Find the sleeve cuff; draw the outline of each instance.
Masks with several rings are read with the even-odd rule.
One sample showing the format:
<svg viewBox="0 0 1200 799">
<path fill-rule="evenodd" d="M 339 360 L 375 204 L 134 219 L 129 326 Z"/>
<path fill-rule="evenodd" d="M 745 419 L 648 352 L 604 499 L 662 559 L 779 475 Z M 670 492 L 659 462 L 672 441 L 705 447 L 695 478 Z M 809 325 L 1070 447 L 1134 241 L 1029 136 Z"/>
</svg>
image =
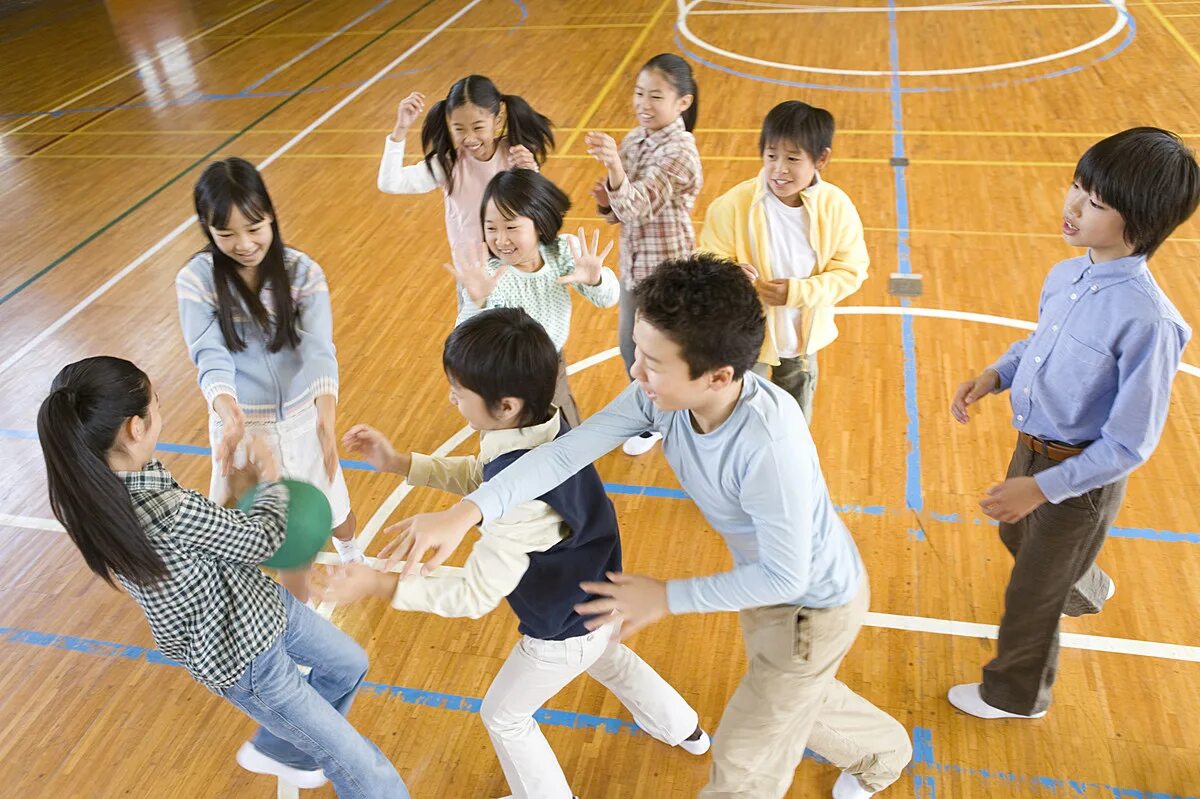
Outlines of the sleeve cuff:
<svg viewBox="0 0 1200 799">
<path fill-rule="evenodd" d="M 989 368 L 997 372 L 999 379 L 999 384 L 997 389 L 997 393 L 1010 388 L 1018 366 L 1018 361 L 1006 358 L 992 364 Z"/>
<path fill-rule="evenodd" d="M 433 460 L 431 456 L 420 453 L 412 452 L 410 467 L 406 478 L 406 482 L 415 487 L 419 486 L 421 487 L 428 486 Z"/>
<path fill-rule="evenodd" d="M 677 615 L 697 611 L 690 588 L 691 580 L 669 580 L 667 584 L 667 591 L 668 607 L 672 615 Z"/>
<path fill-rule="evenodd" d="M 1038 486 L 1051 504 L 1058 504 L 1075 495 L 1066 484 L 1065 477 L 1062 473 L 1063 469 L 1059 466 L 1045 470 L 1033 477 Z"/>
<path fill-rule="evenodd" d="M 339 387 L 337 379 L 332 377 L 319 377 L 311 385 L 312 396 L 315 398 L 323 396 L 332 396 L 336 401 L 339 394 Z"/>
<path fill-rule="evenodd" d="M 404 154 L 406 147 L 406 142 L 393 140 L 390 134 L 385 139 L 385 155 L 394 155 L 398 154 L 402 156 Z"/>
<path fill-rule="evenodd" d="M 465 496 L 464 500 L 469 501 L 479 509 L 482 518 L 481 524 L 491 523 L 503 516 L 504 509 L 499 499 L 491 488 L 486 483 L 475 491 Z"/>
<path fill-rule="evenodd" d="M 214 402 L 217 397 L 223 394 L 227 394 L 233 397 L 234 401 L 238 401 L 237 391 L 235 386 L 229 383 L 219 382 L 213 382 L 203 387 L 202 392 L 207 404 L 209 408 L 215 410 Z"/>
</svg>

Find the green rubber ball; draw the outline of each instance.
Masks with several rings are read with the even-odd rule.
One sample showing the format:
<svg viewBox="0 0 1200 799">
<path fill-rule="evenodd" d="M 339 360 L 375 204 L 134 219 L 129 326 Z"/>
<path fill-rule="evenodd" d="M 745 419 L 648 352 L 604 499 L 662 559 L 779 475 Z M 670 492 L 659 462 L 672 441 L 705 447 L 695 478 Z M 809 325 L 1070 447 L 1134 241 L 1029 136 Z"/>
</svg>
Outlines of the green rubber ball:
<svg viewBox="0 0 1200 799">
<path fill-rule="evenodd" d="M 289 490 L 286 533 L 283 543 L 273 555 L 263 562 L 264 566 L 279 569 L 291 569 L 307 566 L 332 535 L 332 511 L 326 496 L 319 488 L 301 481 L 286 479 L 281 481 Z M 245 512 L 249 510 L 257 493 L 257 486 L 244 495 L 238 502 L 238 508 Z"/>
</svg>

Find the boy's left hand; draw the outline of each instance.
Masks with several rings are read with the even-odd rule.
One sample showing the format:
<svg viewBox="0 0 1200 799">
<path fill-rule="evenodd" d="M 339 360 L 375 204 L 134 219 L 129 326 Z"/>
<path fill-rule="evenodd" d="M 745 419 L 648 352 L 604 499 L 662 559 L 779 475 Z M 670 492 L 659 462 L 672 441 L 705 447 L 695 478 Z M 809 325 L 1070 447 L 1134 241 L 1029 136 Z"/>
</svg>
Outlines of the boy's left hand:
<svg viewBox="0 0 1200 799">
<path fill-rule="evenodd" d="M 572 236 L 568 237 L 568 242 L 574 261 L 574 269 L 572 273 L 557 279 L 558 284 L 581 284 L 594 287 L 601 283 L 605 259 L 614 247 L 613 242 L 609 242 L 602 252 L 598 252 L 599 248 L 599 230 L 593 231 L 591 243 L 589 248 L 585 230 L 581 226 L 577 237 Z"/>
<path fill-rule="evenodd" d="M 668 601 L 666 582 L 646 576 L 610 572 L 606 575 L 610 582 L 586 582 L 580 584 L 583 590 L 602 597 L 575 606 L 574 611 L 585 616 L 593 616 L 585 623 L 588 630 L 594 630 L 612 622 L 621 622 L 621 628 L 618 640 L 622 640 L 670 613 Z"/>
<path fill-rule="evenodd" d="M 789 288 L 789 283 L 787 279 L 781 279 L 766 281 L 760 279 L 755 281 L 755 288 L 764 305 L 772 307 L 786 305 Z"/>
<path fill-rule="evenodd" d="M 989 489 L 988 494 L 979 504 L 986 515 L 1001 522 L 1012 524 L 1024 518 L 1048 500 L 1033 477 L 1023 476 L 1006 479 L 1003 483 Z"/>
</svg>

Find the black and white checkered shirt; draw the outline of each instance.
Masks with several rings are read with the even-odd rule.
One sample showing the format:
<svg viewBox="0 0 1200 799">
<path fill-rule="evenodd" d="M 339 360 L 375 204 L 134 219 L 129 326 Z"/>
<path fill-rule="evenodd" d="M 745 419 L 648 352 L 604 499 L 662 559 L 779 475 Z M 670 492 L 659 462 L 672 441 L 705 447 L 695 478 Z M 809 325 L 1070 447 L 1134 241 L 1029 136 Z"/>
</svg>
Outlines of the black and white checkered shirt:
<svg viewBox="0 0 1200 799">
<path fill-rule="evenodd" d="M 163 559 L 171 575 L 163 582 L 145 588 L 116 575 L 145 613 L 158 648 L 166 656 L 181 663 L 195 679 L 214 691 L 235 684 L 253 659 L 267 649 L 285 629 L 286 613 L 275 584 L 258 566 L 279 548 L 285 536 L 288 490 L 282 483 L 263 483 L 249 512 L 220 507 L 197 492 L 182 488 L 158 460 L 151 460 L 140 472 L 117 472 L 129 491 L 137 515 L 152 546 Z"/>
</svg>

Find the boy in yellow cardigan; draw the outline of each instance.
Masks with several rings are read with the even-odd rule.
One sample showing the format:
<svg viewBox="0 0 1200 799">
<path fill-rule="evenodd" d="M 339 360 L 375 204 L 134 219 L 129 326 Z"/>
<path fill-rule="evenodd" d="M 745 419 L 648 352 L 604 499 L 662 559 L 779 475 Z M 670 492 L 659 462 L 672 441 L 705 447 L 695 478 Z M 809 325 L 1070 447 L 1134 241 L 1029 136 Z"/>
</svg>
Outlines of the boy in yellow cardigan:
<svg viewBox="0 0 1200 799">
<path fill-rule="evenodd" d="M 817 375 L 816 353 L 834 340 L 838 334 L 833 311 L 834 306 L 857 291 L 866 278 L 869 262 L 861 220 L 853 203 L 841 189 L 821 179 L 819 173 L 829 162 L 835 125 L 831 113 L 799 101 L 786 101 L 773 108 L 764 119 L 759 144 L 764 170 L 731 189 L 709 205 L 698 248 L 737 260 L 750 274 L 766 310 L 767 332 L 755 371 L 767 377 L 796 398 L 806 419 L 810 422 Z"/>
</svg>

